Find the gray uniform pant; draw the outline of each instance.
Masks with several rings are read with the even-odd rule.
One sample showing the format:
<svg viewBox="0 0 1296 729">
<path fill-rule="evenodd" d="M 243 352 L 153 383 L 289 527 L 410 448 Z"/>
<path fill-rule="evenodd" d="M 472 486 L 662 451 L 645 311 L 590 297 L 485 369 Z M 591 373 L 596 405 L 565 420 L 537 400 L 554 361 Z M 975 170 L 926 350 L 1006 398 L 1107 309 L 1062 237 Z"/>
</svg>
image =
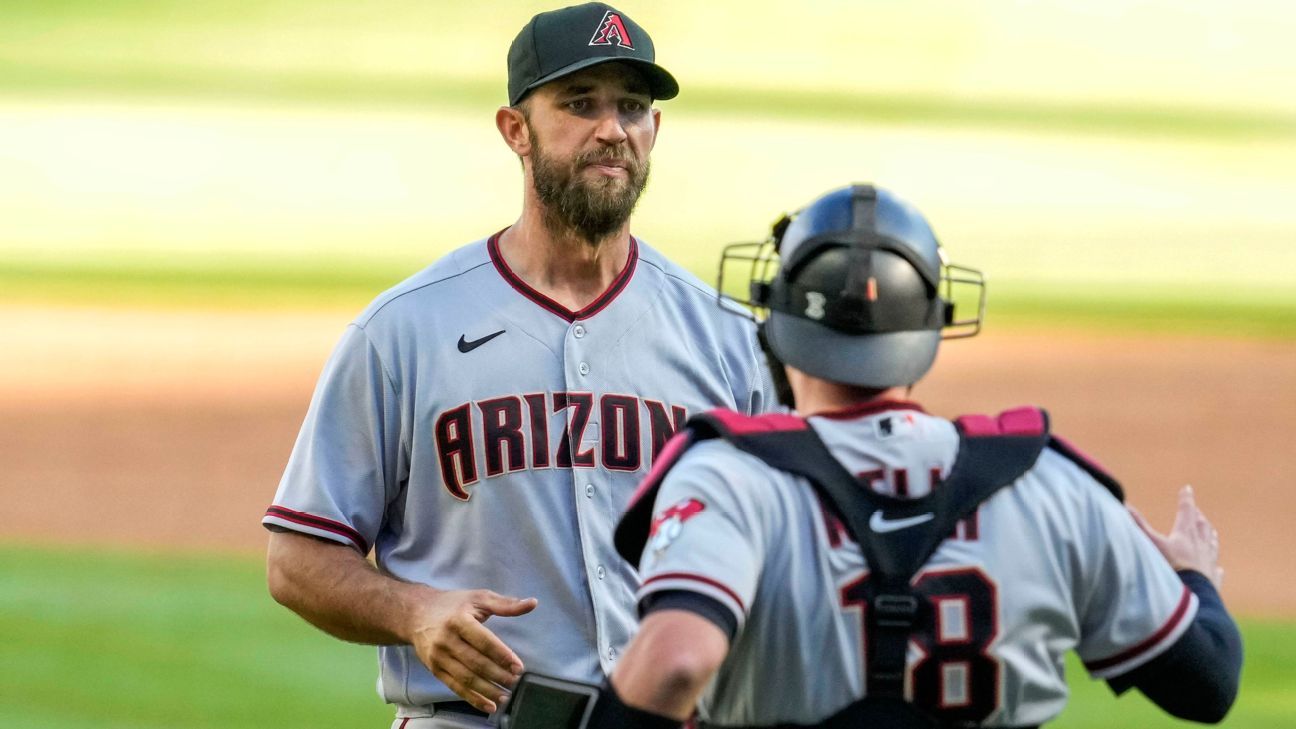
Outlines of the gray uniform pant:
<svg viewBox="0 0 1296 729">
<path fill-rule="evenodd" d="M 450 711 L 437 712 L 434 716 L 398 718 L 391 724 L 391 729 L 483 729 L 491 726 L 487 718 L 480 716 L 466 714 Z"/>
</svg>

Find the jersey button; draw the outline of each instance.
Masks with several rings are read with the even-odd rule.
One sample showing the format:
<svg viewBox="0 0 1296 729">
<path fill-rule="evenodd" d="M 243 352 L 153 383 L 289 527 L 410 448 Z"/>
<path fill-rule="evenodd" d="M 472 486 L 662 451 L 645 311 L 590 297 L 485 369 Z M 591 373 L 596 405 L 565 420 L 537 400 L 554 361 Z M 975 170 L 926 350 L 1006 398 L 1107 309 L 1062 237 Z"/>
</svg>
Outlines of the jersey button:
<svg viewBox="0 0 1296 729">
<path fill-rule="evenodd" d="M 578 367 L 578 370 L 581 375 L 588 375 L 590 371 L 589 365 L 585 362 L 581 362 Z"/>
<path fill-rule="evenodd" d="M 610 646 L 607 653 L 609 660 L 615 660 L 617 653 L 616 649 Z"/>
<path fill-rule="evenodd" d="M 602 580 L 605 576 L 605 568 L 601 565 L 597 567 L 596 572 L 598 579 Z"/>
<path fill-rule="evenodd" d="M 587 484 L 585 487 L 585 493 L 588 498 L 593 498 L 594 492 L 594 486 L 591 484 Z"/>
<path fill-rule="evenodd" d="M 585 328 L 581 325 L 576 325 L 574 328 L 573 333 L 576 338 L 583 338 L 586 332 Z"/>
</svg>

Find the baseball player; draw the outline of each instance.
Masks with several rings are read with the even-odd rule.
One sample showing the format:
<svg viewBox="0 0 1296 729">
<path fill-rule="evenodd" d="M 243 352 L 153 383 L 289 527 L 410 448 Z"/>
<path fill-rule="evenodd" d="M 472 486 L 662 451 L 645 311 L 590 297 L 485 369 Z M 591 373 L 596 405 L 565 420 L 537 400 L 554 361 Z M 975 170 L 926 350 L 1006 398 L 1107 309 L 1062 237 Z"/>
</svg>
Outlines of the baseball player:
<svg viewBox="0 0 1296 729">
<path fill-rule="evenodd" d="M 1075 649 L 1091 674 L 1119 693 L 1137 687 L 1174 716 L 1210 723 L 1222 719 L 1235 697 L 1241 663 L 1241 637 L 1219 599 L 1218 536 L 1185 490 L 1169 537 L 1137 524 L 1121 502 L 1121 487 L 1110 475 L 1050 431 L 1044 411 L 1022 407 L 997 416 L 944 420 L 903 398 L 933 363 L 942 334 L 973 334 L 982 318 L 954 319 L 950 293 L 957 280 L 983 286 L 976 271 L 947 266 L 929 225 L 917 211 L 886 190 L 856 185 L 830 192 L 774 231 L 782 265 L 771 281 L 755 281 L 752 303 L 768 311 L 762 330 L 775 357 L 785 365 L 798 414 L 754 417 L 719 411 L 697 418 L 668 446 L 616 531 L 617 548 L 640 564 L 642 626 L 594 707 L 591 727 L 676 727 L 698 707 L 703 725 L 723 727 L 1025 727 L 1054 719 L 1067 701 L 1062 655 Z"/>
<path fill-rule="evenodd" d="M 602 681 L 635 630 L 636 572 L 613 551 L 612 532 L 635 487 L 687 417 L 718 405 L 754 414 L 767 407 L 766 370 L 749 323 L 716 309 L 715 292 L 630 234 L 629 216 L 644 186 L 661 114 L 652 103 L 677 96 L 677 81 L 655 61 L 652 39 L 628 15 L 599 2 L 537 14 L 518 34 L 508 53 L 508 105 L 495 113 L 498 132 L 523 163 L 524 195 L 520 218 L 504 229 L 458 249 L 376 299 L 348 328 L 325 367 L 278 491 L 262 522 L 271 530 L 267 575 L 274 598 L 337 638 L 380 645 L 379 693 L 396 707 L 396 728 L 482 726 L 524 667 L 583 681 Z"/>
</svg>

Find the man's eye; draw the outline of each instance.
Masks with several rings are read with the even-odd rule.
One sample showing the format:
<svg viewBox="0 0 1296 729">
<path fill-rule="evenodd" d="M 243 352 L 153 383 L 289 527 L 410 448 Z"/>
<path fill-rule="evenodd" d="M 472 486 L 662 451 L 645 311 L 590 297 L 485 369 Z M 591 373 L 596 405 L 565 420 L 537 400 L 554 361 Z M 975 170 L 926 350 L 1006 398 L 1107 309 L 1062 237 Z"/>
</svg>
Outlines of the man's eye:
<svg viewBox="0 0 1296 729">
<path fill-rule="evenodd" d="M 578 99 L 567 102 L 567 107 L 574 112 L 581 112 L 587 110 L 589 106 L 589 101 L 586 99 Z"/>
<path fill-rule="evenodd" d="M 631 100 L 623 103 L 623 112 L 634 114 L 641 113 L 647 107 L 640 101 Z"/>
</svg>

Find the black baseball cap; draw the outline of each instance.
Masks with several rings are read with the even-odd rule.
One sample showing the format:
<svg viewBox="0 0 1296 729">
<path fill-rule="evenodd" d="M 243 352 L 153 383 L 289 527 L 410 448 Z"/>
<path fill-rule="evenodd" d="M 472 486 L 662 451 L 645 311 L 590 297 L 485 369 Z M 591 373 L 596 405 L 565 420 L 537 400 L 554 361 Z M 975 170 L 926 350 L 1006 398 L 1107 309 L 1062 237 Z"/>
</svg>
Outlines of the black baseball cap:
<svg viewBox="0 0 1296 729">
<path fill-rule="evenodd" d="M 641 72 L 648 83 L 652 99 L 672 99 L 679 93 L 678 84 L 671 74 L 656 63 L 653 42 L 645 30 L 626 15 L 606 4 L 592 2 L 537 14 L 522 29 L 511 44 L 508 55 L 508 92 L 510 105 L 515 105 L 534 89 L 558 78 L 595 65 L 613 61 L 627 63 Z"/>
</svg>

